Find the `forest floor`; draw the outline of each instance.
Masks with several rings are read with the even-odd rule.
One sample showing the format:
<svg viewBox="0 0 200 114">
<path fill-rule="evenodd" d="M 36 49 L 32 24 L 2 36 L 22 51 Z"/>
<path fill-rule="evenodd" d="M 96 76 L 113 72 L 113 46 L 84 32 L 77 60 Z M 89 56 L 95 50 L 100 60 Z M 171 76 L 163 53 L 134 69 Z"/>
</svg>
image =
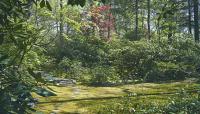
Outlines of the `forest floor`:
<svg viewBox="0 0 200 114">
<path fill-rule="evenodd" d="M 112 87 L 93 87 L 89 86 L 77 85 L 65 87 L 49 86 L 49 87 L 53 89 L 57 95 L 57 96 L 46 97 L 42 97 L 35 94 L 33 94 L 35 98 L 39 98 L 39 103 L 36 108 L 36 110 L 40 111 L 36 114 L 40 114 L 39 112 L 43 112 L 42 114 L 88 114 L 92 113 L 91 109 L 92 110 L 98 107 L 99 106 L 104 104 L 114 99 L 119 99 L 128 94 L 132 93 L 133 97 L 135 96 L 133 95 L 139 95 L 141 96 L 136 99 L 146 103 L 147 102 L 155 103 L 160 104 L 166 103 L 169 100 L 170 96 L 174 96 L 174 93 L 179 92 L 184 89 L 188 91 L 193 90 L 199 87 L 199 84 L 196 83 L 192 81 L 178 81 L 180 82 L 160 83 L 148 83 L 134 84 L 124 85 Z"/>
</svg>

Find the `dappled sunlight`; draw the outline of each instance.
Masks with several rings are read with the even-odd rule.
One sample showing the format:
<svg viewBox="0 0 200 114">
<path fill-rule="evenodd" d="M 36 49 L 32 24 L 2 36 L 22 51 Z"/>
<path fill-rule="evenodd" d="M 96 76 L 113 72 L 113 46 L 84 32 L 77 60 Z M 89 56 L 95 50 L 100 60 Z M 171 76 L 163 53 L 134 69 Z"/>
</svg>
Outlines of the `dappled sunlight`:
<svg viewBox="0 0 200 114">
<path fill-rule="evenodd" d="M 199 21 L 200 17 L 200 5 L 199 0 L 0 0 L 0 114 L 200 114 L 200 25 Z"/>
<path fill-rule="evenodd" d="M 50 87 L 56 92 L 57 96 L 52 96 L 47 98 L 43 97 L 40 97 L 34 94 L 32 95 L 36 96 L 34 97 L 39 99 L 39 103 L 36 109 L 41 111 L 44 112 L 49 113 L 53 111 L 58 110 L 60 114 L 69 113 L 91 113 L 90 110 L 92 110 L 95 106 L 106 103 L 113 99 L 121 99 L 121 97 L 127 95 L 131 93 L 138 94 L 144 94 L 144 96 L 138 96 L 135 100 L 137 102 L 153 103 L 158 104 L 163 104 L 167 103 L 170 97 L 174 97 L 177 95 L 171 94 L 163 94 L 161 93 L 169 92 L 179 92 L 179 90 L 183 89 L 187 90 L 194 89 L 200 85 L 195 83 L 179 82 L 174 82 L 172 83 L 164 83 L 160 84 L 154 83 L 146 83 L 136 84 L 124 85 L 113 87 L 92 87 L 88 86 L 78 85 L 64 87 L 52 86 L 48 86 Z M 151 93 L 159 93 L 161 94 L 155 95 L 151 95 L 145 96 L 145 94 L 149 94 Z M 134 96 L 133 99 L 134 100 Z"/>
</svg>

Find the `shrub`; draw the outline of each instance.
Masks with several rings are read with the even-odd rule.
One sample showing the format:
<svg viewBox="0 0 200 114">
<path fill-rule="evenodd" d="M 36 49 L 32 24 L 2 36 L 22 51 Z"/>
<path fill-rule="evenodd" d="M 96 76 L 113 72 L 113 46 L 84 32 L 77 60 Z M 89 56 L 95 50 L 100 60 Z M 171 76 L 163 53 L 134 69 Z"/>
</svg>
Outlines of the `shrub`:
<svg viewBox="0 0 200 114">
<path fill-rule="evenodd" d="M 34 111 L 33 106 L 34 106 L 36 102 L 30 93 L 32 90 L 33 86 L 33 82 L 30 81 L 33 80 L 31 76 L 25 72 L 17 70 L 16 67 L 14 67 L 10 66 L 0 71 L 0 85 L 1 83 L 0 90 L 0 113 L 5 114 L 24 114 L 29 113 L 32 111 Z M 22 80 L 26 80 L 27 81 L 22 81 Z"/>
<path fill-rule="evenodd" d="M 63 77 L 77 80 L 78 81 L 84 82 L 88 82 L 89 78 L 90 77 L 87 77 L 89 73 L 88 68 L 82 66 L 82 62 L 74 60 L 71 60 L 65 57 L 66 58 L 63 58 L 61 62 L 58 65 L 58 69 L 56 70 L 60 71 L 61 75 L 60 73 L 61 77 Z M 57 71 L 56 73 L 58 73 Z"/>
<path fill-rule="evenodd" d="M 138 34 L 137 32 L 138 35 L 136 40 L 136 36 L 135 31 L 128 31 L 126 34 L 125 32 L 124 38 L 125 38 L 131 41 L 137 41 L 141 40 L 141 39 L 146 37 L 147 31 L 146 29 L 138 29 Z"/>
<path fill-rule="evenodd" d="M 109 72 L 115 70 L 116 78 L 118 81 L 122 81 L 126 83 L 131 81 L 138 80 L 143 80 L 149 82 L 161 81 L 174 80 L 180 80 L 190 77 L 197 76 L 200 71 L 200 45 L 195 43 L 191 39 L 187 38 L 183 38 L 183 36 L 178 37 L 174 37 L 172 42 L 173 43 L 169 44 L 168 40 L 164 38 L 159 40 L 157 39 L 153 39 L 150 41 L 143 40 L 137 41 L 132 41 L 125 39 L 113 39 L 112 42 L 107 43 L 97 38 L 88 38 L 80 36 L 76 38 L 72 38 L 67 40 L 61 61 L 55 62 L 56 67 L 58 63 L 58 74 L 65 75 L 69 77 L 84 81 L 89 80 L 91 76 L 95 78 L 92 81 L 95 82 L 94 80 L 98 80 L 98 84 L 99 82 L 109 80 L 103 76 L 101 79 L 95 79 L 99 76 L 95 76 L 94 72 L 97 72 L 93 69 L 99 69 L 96 71 L 105 71 L 100 67 L 106 66 L 105 69 L 108 69 Z M 62 64 L 67 64 L 63 66 Z M 67 61 L 67 63 L 64 62 Z"/>
<path fill-rule="evenodd" d="M 99 106 L 98 108 L 94 109 L 94 113 L 103 114 L 143 114 L 199 114 L 200 112 L 200 101 L 199 97 L 188 93 L 186 93 L 183 91 L 179 93 L 181 95 L 177 98 L 170 98 L 171 100 L 163 105 L 155 104 L 151 103 L 139 102 L 128 96 L 126 97 L 124 97 L 119 100 L 114 100 L 104 105 Z"/>
<path fill-rule="evenodd" d="M 172 44 L 168 44 L 167 40 L 164 39 L 159 42 L 156 40 L 152 40 L 151 42 L 143 41 L 139 41 L 131 42 L 129 41 L 123 42 L 113 48 L 111 46 L 110 53 L 110 61 L 112 61 L 112 65 L 116 67 L 121 79 L 126 80 L 142 79 L 146 81 L 163 81 L 170 80 L 185 79 L 185 77 L 189 77 L 197 75 L 197 70 L 199 67 L 199 63 L 198 61 L 200 60 L 199 55 L 200 46 L 189 39 L 184 39 L 176 38 L 176 40 L 174 40 Z M 190 46 L 183 47 L 184 45 L 188 45 L 189 44 Z M 122 44 L 125 43 L 127 44 Z"/>
<path fill-rule="evenodd" d="M 108 86 L 112 85 L 117 84 L 118 80 L 119 82 L 119 77 L 117 73 L 116 74 L 116 70 L 112 67 L 104 66 L 98 66 L 93 69 L 91 71 L 92 76 L 90 82 L 92 85 L 101 86 Z"/>
</svg>

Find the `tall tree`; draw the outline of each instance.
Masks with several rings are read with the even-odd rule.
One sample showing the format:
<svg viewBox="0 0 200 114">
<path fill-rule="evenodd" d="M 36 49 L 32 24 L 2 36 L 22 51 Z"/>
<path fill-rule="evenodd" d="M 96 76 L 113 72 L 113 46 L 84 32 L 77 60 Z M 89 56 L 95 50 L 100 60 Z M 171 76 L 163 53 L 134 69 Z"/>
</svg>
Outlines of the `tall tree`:
<svg viewBox="0 0 200 114">
<path fill-rule="evenodd" d="M 150 26 L 150 2 L 152 1 L 148 0 L 147 1 L 147 5 L 148 9 L 147 7 L 148 11 L 147 23 L 148 29 L 148 39 L 150 40 L 151 35 L 150 34 L 151 29 Z"/>
<path fill-rule="evenodd" d="M 138 39 L 138 0 L 135 0 L 135 39 Z"/>
<path fill-rule="evenodd" d="M 191 0 L 186 1 L 188 2 L 188 30 L 190 34 L 192 33 L 191 20 Z"/>
<path fill-rule="evenodd" d="M 59 46 L 60 44 L 60 49 L 62 49 L 64 44 L 63 45 L 64 40 L 64 36 L 63 35 L 64 29 L 63 16 L 63 0 L 60 0 L 60 23 L 59 27 L 60 31 L 60 42 Z"/>
<path fill-rule="evenodd" d="M 198 2 L 199 4 L 198 0 L 193 0 L 194 8 L 194 33 L 195 41 L 198 42 L 199 42 L 199 28 L 198 15 Z"/>
</svg>

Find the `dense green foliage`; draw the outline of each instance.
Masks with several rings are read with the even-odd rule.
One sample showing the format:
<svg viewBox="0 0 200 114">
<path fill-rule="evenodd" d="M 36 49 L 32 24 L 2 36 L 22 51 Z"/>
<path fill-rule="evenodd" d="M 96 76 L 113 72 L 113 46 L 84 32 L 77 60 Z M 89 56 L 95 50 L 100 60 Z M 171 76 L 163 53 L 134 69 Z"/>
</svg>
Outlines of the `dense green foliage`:
<svg viewBox="0 0 200 114">
<path fill-rule="evenodd" d="M 162 82 L 176 80 L 183 80 L 187 78 L 199 78 L 200 68 L 199 20 L 199 0 L 173 0 L 148 0 L 144 1 L 140 0 L 129 0 L 125 1 L 119 0 L 56 0 L 1 0 L 0 3 L 0 97 L 0 113 L 7 114 L 22 114 L 31 113 L 34 109 L 36 101 L 32 96 L 33 92 L 45 97 L 57 95 L 52 92 L 45 89 L 48 84 L 45 79 L 48 74 L 52 79 L 59 78 L 75 79 L 78 83 L 96 86 L 110 86 L 138 82 Z M 199 97 L 187 100 L 174 102 L 164 107 L 155 107 L 155 113 L 177 113 L 184 111 L 190 113 L 199 113 Z M 118 105 L 109 106 L 101 113 L 112 111 L 119 113 L 130 113 L 130 110 L 134 112 L 134 109 L 130 109 L 128 99 L 122 99 L 122 107 L 124 112 L 120 112 L 122 109 L 116 110 Z M 147 105 L 139 105 L 139 110 L 143 108 L 149 113 L 154 113 Z"/>
<path fill-rule="evenodd" d="M 94 112 L 100 114 L 108 114 L 112 113 L 117 114 L 145 114 L 143 113 L 148 114 L 180 114 L 184 113 L 191 114 L 198 114 L 200 110 L 199 106 L 200 106 L 199 94 L 198 96 L 189 93 L 183 92 L 179 92 L 181 93 L 177 93 L 179 97 L 177 98 L 169 98 L 169 103 L 165 104 L 166 105 L 161 105 L 153 103 L 150 103 L 140 102 L 135 99 L 134 100 L 129 96 L 125 97 L 120 100 L 113 100 L 113 101 L 96 109 L 94 109 Z M 148 97 L 147 95 L 146 97 Z M 141 97 L 140 99 L 142 99 Z"/>
<path fill-rule="evenodd" d="M 172 44 L 168 44 L 167 40 L 163 39 L 162 41 L 152 40 L 151 42 L 143 40 L 133 42 L 128 40 L 122 39 L 116 39 L 109 43 L 105 43 L 105 42 L 98 39 L 87 39 L 82 37 L 80 38 L 72 39 L 66 42 L 65 53 L 63 53 L 63 60 L 59 62 L 57 67 L 59 71 L 64 73 L 62 76 L 66 77 L 69 76 L 74 79 L 86 82 L 94 83 L 115 83 L 131 81 L 137 80 L 152 81 L 150 82 L 173 80 L 182 80 L 186 78 L 194 77 L 198 76 L 200 62 L 199 64 L 200 45 L 196 44 L 189 38 L 184 38 L 180 37 L 175 37 Z"/>
</svg>

